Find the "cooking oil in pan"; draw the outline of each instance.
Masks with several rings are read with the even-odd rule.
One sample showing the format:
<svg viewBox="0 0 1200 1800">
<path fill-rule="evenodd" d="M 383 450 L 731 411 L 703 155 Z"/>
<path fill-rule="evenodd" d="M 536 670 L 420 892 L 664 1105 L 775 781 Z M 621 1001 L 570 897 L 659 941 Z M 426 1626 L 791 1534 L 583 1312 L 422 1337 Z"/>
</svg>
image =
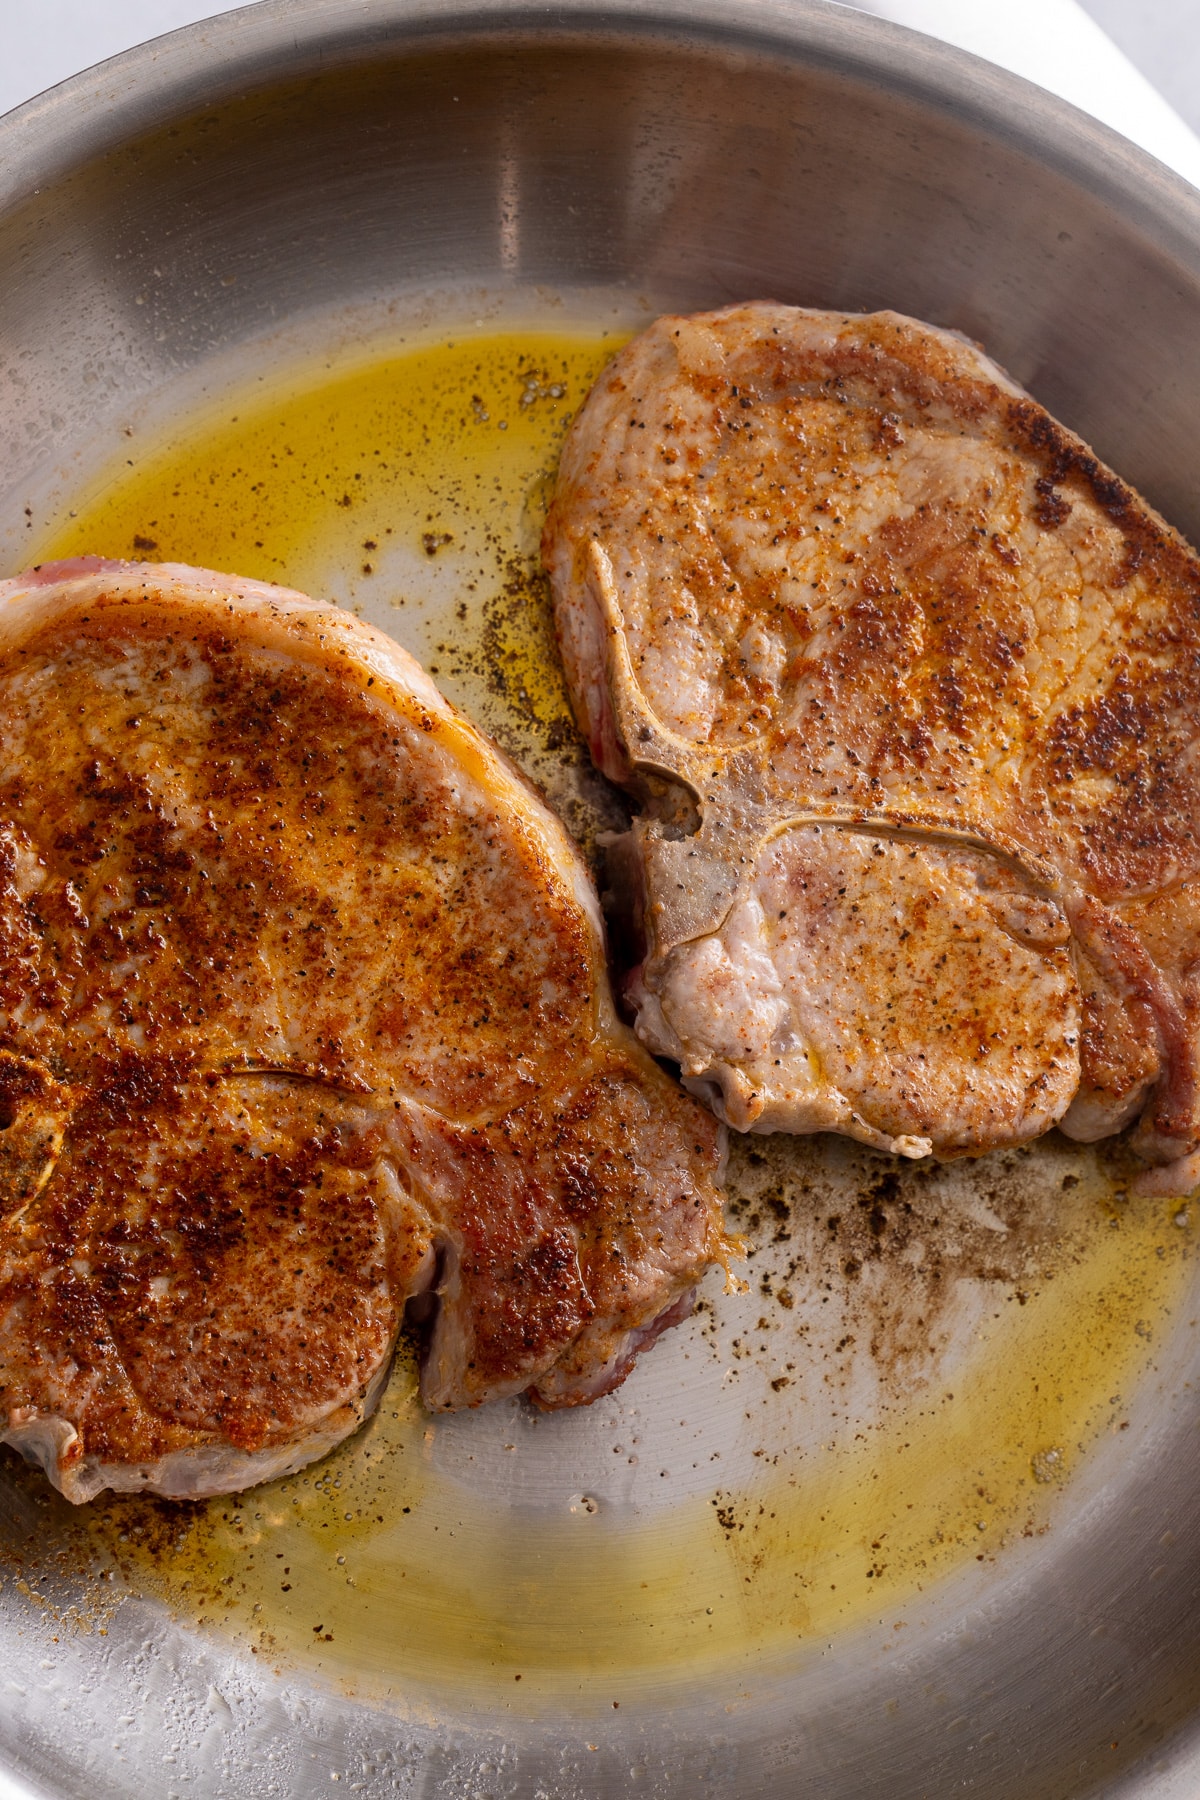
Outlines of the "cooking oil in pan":
<svg viewBox="0 0 1200 1800">
<path fill-rule="evenodd" d="M 162 1599 L 178 1615 L 236 1635 L 255 1656 L 381 1697 L 468 1686 L 521 1711 L 581 1689 L 603 1705 L 780 1647 L 820 1643 L 868 1619 L 904 1629 L 949 1577 L 1000 1565 L 1022 1539 L 1069 1526 L 1072 1490 L 1105 1438 L 1136 1430 L 1137 1397 L 1182 1305 L 1193 1231 L 1186 1206 L 1128 1199 L 1120 1160 L 1052 1138 L 1035 1147 L 942 1168 L 902 1165 L 836 1140 L 736 1140 L 730 1164 L 732 1207 L 749 1253 L 739 1294 L 707 1284 L 696 1320 L 663 1340 L 619 1393 L 577 1413 L 539 1417 L 517 1402 L 435 1421 L 420 1408 L 412 1352 L 403 1347 L 377 1417 L 315 1469 L 237 1497 L 190 1505 L 107 1497 L 81 1513 L 51 1499 L 36 1552 L 46 1566 L 85 1565 Z M 189 562 L 287 583 L 348 605 L 407 643 L 452 698 L 505 744 L 586 844 L 623 817 L 621 802 L 592 771 L 571 721 L 535 550 L 561 432 L 618 339 L 531 330 L 396 350 L 354 367 L 310 368 L 238 392 L 151 442 L 131 440 L 118 464 L 65 517 L 43 523 L 41 559 L 86 552 Z"/>
<path fill-rule="evenodd" d="M 309 368 L 293 382 L 240 390 L 230 402 L 143 448 L 137 437 L 66 518 L 49 522 L 33 553 L 39 561 L 79 554 L 189 563 L 283 584 L 344 605 L 403 642 L 432 674 L 443 692 L 515 754 L 582 838 L 616 816 L 608 789 L 593 773 L 574 729 L 536 550 L 561 436 L 595 376 L 622 337 L 514 333 L 427 346 L 339 370 Z"/>
</svg>

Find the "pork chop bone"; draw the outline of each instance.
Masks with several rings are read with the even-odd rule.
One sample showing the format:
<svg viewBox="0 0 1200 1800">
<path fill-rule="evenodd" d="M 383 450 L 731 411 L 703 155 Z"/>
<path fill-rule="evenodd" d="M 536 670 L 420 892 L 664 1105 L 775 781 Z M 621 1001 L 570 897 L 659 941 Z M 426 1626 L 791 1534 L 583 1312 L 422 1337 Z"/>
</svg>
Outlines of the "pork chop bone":
<svg viewBox="0 0 1200 1800">
<path fill-rule="evenodd" d="M 897 317 L 814 313 L 762 303 L 656 324 L 609 365 L 569 433 L 543 542 L 569 684 L 596 761 L 637 796 L 643 814 L 614 856 L 614 886 L 633 896 L 643 944 L 629 983 L 640 1033 L 732 1122 L 754 1130 L 834 1128 L 910 1153 L 959 1154 L 1032 1137 L 1052 1123 L 1094 1139 L 1142 1114 L 1137 1146 L 1184 1182 L 1200 1129 L 1195 1072 L 1200 1019 L 1197 1003 L 1197 657 L 1200 575 L 1195 555 L 1124 484 L 963 338 Z M 788 1016 L 764 1038 L 764 963 L 773 962 Z M 866 870 L 888 873 L 860 893 Z"/>
</svg>

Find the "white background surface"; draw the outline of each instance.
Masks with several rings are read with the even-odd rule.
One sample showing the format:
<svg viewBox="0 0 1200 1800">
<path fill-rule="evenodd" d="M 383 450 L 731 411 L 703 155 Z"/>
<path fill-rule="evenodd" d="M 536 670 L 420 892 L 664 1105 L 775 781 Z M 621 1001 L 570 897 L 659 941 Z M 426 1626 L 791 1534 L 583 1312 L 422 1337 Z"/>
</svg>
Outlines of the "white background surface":
<svg viewBox="0 0 1200 1800">
<path fill-rule="evenodd" d="M 1085 0 L 1087 11 L 1074 0 L 849 0 L 861 8 L 942 37 L 1015 70 L 1090 111 L 1134 139 L 1200 186 L 1200 141 L 1157 90 L 1164 90 L 1193 124 L 1200 127 L 1200 0 Z M 0 113 L 95 62 L 163 32 L 233 8 L 216 0 L 0 0 Z"/>
<path fill-rule="evenodd" d="M 1088 11 L 1195 130 L 1200 132 L 1200 5 L 1197 0 L 1083 0 Z"/>
<path fill-rule="evenodd" d="M 235 7 L 217 0 L 0 0 L 0 113 L 93 64 L 152 37 Z"/>
<path fill-rule="evenodd" d="M 983 56 L 1045 86 L 1136 141 L 1200 186 L 1200 139 L 1090 15 L 1098 0 L 1088 0 L 1088 12 L 1074 0 L 853 0 L 861 8 L 940 37 Z M 1200 58 L 1200 0 L 1169 8 L 1160 0 L 1161 28 Z M 1139 18 L 1144 0 L 1101 0 L 1106 13 L 1119 17 L 1126 27 Z M 1139 43 L 1149 38 L 1144 28 L 1135 26 L 1128 35 Z M 1200 95 L 1195 96 L 1196 112 L 1200 116 Z"/>
</svg>

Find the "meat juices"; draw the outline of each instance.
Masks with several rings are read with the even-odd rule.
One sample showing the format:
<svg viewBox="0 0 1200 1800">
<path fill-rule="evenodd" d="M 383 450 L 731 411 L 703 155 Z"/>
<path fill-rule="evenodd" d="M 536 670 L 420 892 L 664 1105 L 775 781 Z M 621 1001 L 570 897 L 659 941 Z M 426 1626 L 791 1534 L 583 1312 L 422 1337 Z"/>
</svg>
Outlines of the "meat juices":
<svg viewBox="0 0 1200 1800">
<path fill-rule="evenodd" d="M 598 381 L 569 433 L 543 543 L 574 706 L 599 766 L 636 796 L 642 815 L 612 853 L 612 876 L 637 942 L 627 990 L 642 1041 L 680 1064 L 686 1084 L 740 1130 L 836 1131 L 909 1156 L 968 1154 L 1033 1138 L 1052 1126 L 1091 1142 L 1140 1119 L 1134 1139 L 1158 1192 L 1186 1193 L 1200 1180 L 1200 842 L 1200 561 L 1145 503 L 964 338 L 891 314 L 844 316 L 759 303 L 657 323 L 620 353 Z"/>
<path fill-rule="evenodd" d="M 88 562 L 45 569 L 0 587 L 0 1433 L 78 1502 L 108 1487 L 190 1496 L 238 1489 L 304 1465 L 352 1431 L 377 1401 L 408 1299 L 434 1313 L 421 1380 L 426 1404 L 445 1410 L 527 1391 L 546 1407 L 582 1404 L 620 1384 L 640 1348 L 687 1310 L 695 1282 L 725 1251 L 719 1197 L 720 1127 L 655 1064 L 612 1010 L 596 896 L 573 844 L 523 779 L 441 696 L 404 650 L 351 617 L 281 589 L 180 568 Z"/>
</svg>

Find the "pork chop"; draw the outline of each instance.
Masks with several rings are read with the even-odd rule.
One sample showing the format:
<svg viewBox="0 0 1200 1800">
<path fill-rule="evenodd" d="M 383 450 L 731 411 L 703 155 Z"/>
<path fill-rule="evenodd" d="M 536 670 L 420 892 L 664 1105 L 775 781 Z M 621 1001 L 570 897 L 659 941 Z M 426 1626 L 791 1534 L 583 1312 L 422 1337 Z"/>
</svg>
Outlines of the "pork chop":
<svg viewBox="0 0 1200 1800">
<path fill-rule="evenodd" d="M 0 1432 L 77 1502 L 107 1487 L 190 1496 L 237 1489 L 303 1466 L 355 1428 L 377 1400 L 409 1298 L 435 1312 L 420 1380 L 429 1407 L 455 1409 L 526 1391 L 545 1407 L 583 1404 L 620 1383 L 642 1345 L 686 1311 L 697 1278 L 724 1253 L 719 1201 L 720 1128 L 655 1063 L 613 1011 L 595 890 L 569 837 L 516 771 L 450 706 L 405 651 L 355 619 L 287 591 L 188 569 L 86 562 L 38 571 L 0 586 Z"/>
<path fill-rule="evenodd" d="M 543 543 L 573 702 L 597 763 L 638 798 L 642 816 L 613 852 L 613 882 L 634 922 L 629 995 L 643 1041 L 680 1064 L 686 1084 L 740 1130 L 834 1130 L 905 1155 L 972 1153 L 1034 1137 L 1055 1123 L 1076 1139 L 1097 1140 L 1140 1118 L 1134 1141 L 1161 1192 L 1188 1192 L 1200 1177 L 1200 560 L 1137 495 L 966 339 L 892 314 L 846 315 L 759 303 L 657 322 L 608 365 L 569 432 Z"/>
</svg>

